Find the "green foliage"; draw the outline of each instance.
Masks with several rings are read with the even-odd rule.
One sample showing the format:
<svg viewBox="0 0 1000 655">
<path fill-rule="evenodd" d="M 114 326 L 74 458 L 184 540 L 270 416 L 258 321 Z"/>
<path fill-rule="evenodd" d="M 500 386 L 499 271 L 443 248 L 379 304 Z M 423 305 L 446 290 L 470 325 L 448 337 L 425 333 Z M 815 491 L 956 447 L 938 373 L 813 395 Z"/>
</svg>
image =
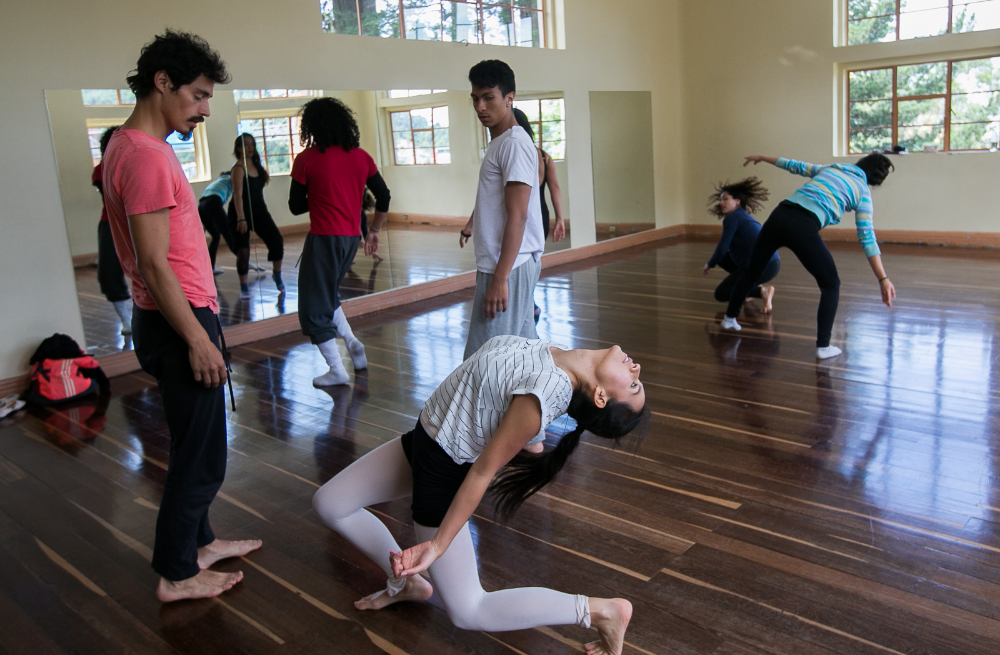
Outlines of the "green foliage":
<svg viewBox="0 0 1000 655">
<path fill-rule="evenodd" d="M 848 8 L 848 41 L 849 45 L 880 42 L 887 40 L 894 40 L 896 27 L 895 6 L 895 0 L 850 0 Z"/>
<path fill-rule="evenodd" d="M 897 96 L 902 97 L 939 94 L 947 93 L 947 62 L 936 62 L 907 66 L 898 66 L 897 71 Z"/>
<path fill-rule="evenodd" d="M 892 98 L 892 68 L 886 68 L 851 72 L 849 76 L 850 96 L 851 101 L 883 99 Z"/>
</svg>

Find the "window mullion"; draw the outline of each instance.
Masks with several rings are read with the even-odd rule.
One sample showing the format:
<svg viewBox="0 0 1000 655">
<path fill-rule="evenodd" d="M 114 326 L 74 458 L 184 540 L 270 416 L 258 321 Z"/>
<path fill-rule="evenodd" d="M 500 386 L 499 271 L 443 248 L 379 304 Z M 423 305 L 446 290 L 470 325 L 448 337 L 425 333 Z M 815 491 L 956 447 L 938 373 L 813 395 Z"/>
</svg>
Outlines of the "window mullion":
<svg viewBox="0 0 1000 655">
<path fill-rule="evenodd" d="M 405 39 L 406 37 L 404 9 L 403 0 L 399 0 L 398 4 L 399 10 L 399 24 L 400 38 Z"/>
<path fill-rule="evenodd" d="M 898 145 L 899 140 L 898 135 L 898 102 L 897 77 L 898 67 L 893 65 L 892 70 L 892 129 L 891 133 L 892 137 L 892 142 L 894 146 Z M 897 22 L 897 29 L 898 27 L 898 20 Z M 897 8 L 899 3 L 897 2 Z"/>
<path fill-rule="evenodd" d="M 895 28 L 896 36 L 896 40 L 899 41 L 900 40 L 901 8 L 901 0 L 896 0 L 895 4 L 896 6 L 896 24 Z M 894 85 L 895 83 L 895 72 L 894 74 Z M 894 87 L 894 95 L 895 93 L 895 85 Z"/>
<path fill-rule="evenodd" d="M 944 127 L 944 146 L 943 150 L 950 151 L 951 147 L 950 135 L 951 127 L 952 81 L 953 65 L 952 60 L 947 62 L 947 76 L 945 102 Z M 949 0 L 949 29 L 951 24 L 950 13 L 952 2 Z"/>
</svg>

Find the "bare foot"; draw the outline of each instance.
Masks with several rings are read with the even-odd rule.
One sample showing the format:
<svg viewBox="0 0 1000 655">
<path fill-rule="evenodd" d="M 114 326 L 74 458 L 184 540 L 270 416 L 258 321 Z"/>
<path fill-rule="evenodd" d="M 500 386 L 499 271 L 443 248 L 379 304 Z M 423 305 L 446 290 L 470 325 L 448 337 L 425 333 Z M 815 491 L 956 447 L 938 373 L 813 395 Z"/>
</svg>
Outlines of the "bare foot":
<svg viewBox="0 0 1000 655">
<path fill-rule="evenodd" d="M 522 450 L 530 453 L 537 454 L 542 453 L 544 449 L 544 443 L 540 442 L 535 444 L 528 444 L 524 446 Z"/>
<path fill-rule="evenodd" d="M 365 597 L 354 603 L 355 607 L 360 610 L 378 610 L 400 601 L 415 601 L 420 602 L 425 601 L 433 595 L 433 589 L 430 583 L 419 575 L 413 575 L 406 578 L 406 582 L 402 591 L 391 597 L 385 589 L 384 589 Z"/>
<path fill-rule="evenodd" d="M 171 582 L 161 577 L 156 592 L 157 598 L 164 603 L 187 599 L 209 598 L 217 596 L 232 587 L 243 579 L 243 573 L 239 571 L 234 573 L 226 573 L 203 570 L 193 577 L 181 581 Z"/>
<path fill-rule="evenodd" d="M 608 599 L 590 598 L 591 626 L 597 630 L 601 639 L 584 645 L 588 655 L 623 655 L 624 635 L 632 614 L 632 605 L 625 599 Z"/>
<path fill-rule="evenodd" d="M 766 314 L 770 313 L 772 309 L 772 301 L 775 291 L 775 287 L 773 286 L 762 287 L 762 298 L 764 305 L 762 312 Z"/>
<path fill-rule="evenodd" d="M 211 543 L 198 549 L 198 564 L 201 569 L 206 569 L 216 562 L 224 559 L 243 556 L 262 546 L 262 541 L 256 539 L 252 540 L 230 541 L 217 539 Z"/>
</svg>

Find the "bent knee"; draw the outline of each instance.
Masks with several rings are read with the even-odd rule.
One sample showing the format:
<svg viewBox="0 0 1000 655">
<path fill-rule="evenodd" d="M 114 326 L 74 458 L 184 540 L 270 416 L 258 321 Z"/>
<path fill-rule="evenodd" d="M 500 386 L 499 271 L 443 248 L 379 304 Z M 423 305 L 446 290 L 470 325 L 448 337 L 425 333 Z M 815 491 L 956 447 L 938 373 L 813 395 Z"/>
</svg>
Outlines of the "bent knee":
<svg viewBox="0 0 1000 655">
<path fill-rule="evenodd" d="M 464 608 L 460 610 L 449 611 L 449 617 L 455 627 L 465 630 L 476 631 L 487 630 L 484 622 L 472 608 Z"/>
<path fill-rule="evenodd" d="M 315 492 L 312 501 L 312 505 L 314 509 L 324 522 L 331 526 L 338 521 L 354 512 L 357 508 L 340 501 L 341 494 L 338 494 L 336 488 L 328 483 Z"/>
</svg>

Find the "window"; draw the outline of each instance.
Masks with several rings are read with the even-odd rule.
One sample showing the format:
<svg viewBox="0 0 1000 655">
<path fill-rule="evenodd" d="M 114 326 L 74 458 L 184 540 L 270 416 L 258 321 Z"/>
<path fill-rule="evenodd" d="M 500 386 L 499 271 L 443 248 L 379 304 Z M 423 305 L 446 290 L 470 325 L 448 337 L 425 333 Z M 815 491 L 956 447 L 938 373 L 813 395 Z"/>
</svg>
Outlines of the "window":
<svg viewBox="0 0 1000 655">
<path fill-rule="evenodd" d="M 320 0 L 323 31 L 332 33 L 423 40 L 449 41 L 538 48 L 544 47 L 545 17 L 542 0 L 476 0 L 454 1 L 428 0 Z"/>
<path fill-rule="evenodd" d="M 849 118 L 848 152 L 852 154 L 865 153 L 877 149 L 888 149 L 897 144 L 910 151 L 922 150 L 927 146 L 944 151 L 983 150 L 995 148 L 1000 140 L 1000 56 L 982 59 L 943 61 L 854 71 L 848 72 Z"/>
<path fill-rule="evenodd" d="M 238 128 L 240 133 L 248 133 L 254 136 L 257 149 L 264 166 L 271 175 L 290 175 L 293 158 L 305 149 L 300 142 L 300 119 L 297 115 L 273 116 L 259 116 L 253 112 L 241 113 Z"/>
<path fill-rule="evenodd" d="M 396 89 L 387 91 L 387 96 L 390 98 L 402 98 L 433 94 L 446 92 L 447 90 L 444 89 L 428 90 Z"/>
<path fill-rule="evenodd" d="M 901 40 L 946 34 L 987 30 L 1000 28 L 1000 0 L 847 0 L 847 19 L 848 45 Z"/>
<path fill-rule="evenodd" d="M 426 165 L 451 163 L 449 141 L 449 115 L 447 106 L 429 108 L 414 109 L 389 113 L 393 137 L 394 159 L 396 165 Z"/>
<path fill-rule="evenodd" d="M 105 106 L 134 105 L 136 101 L 135 95 L 128 89 L 84 89 L 81 91 L 83 104 L 90 106 Z"/>
<path fill-rule="evenodd" d="M 211 180 L 206 131 L 204 125 L 194 130 L 191 137 L 185 142 L 177 132 L 172 133 L 167 137 L 166 141 L 173 149 L 189 182 L 197 182 Z M 93 166 L 97 166 L 102 158 L 100 151 L 100 139 L 106 129 L 110 127 L 116 127 L 123 123 L 122 119 L 86 119 L 86 127 L 91 157 Z"/>
<path fill-rule="evenodd" d="M 565 129 L 564 98 L 550 98 L 545 99 L 515 100 L 514 106 L 524 112 L 533 129 L 535 145 L 544 150 L 555 160 L 565 160 Z"/>
<path fill-rule="evenodd" d="M 234 101 L 247 100 L 254 100 L 284 98 L 298 98 L 311 97 L 317 95 L 316 90 L 288 89 L 233 89 Z"/>
</svg>

